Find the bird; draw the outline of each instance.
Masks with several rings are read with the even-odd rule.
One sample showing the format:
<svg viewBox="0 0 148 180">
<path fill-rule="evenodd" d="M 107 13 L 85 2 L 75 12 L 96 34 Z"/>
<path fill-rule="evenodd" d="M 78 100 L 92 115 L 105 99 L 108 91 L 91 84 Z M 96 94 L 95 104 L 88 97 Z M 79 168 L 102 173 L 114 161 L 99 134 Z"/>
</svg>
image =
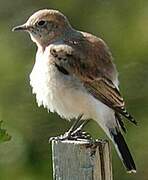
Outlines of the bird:
<svg viewBox="0 0 148 180">
<path fill-rule="evenodd" d="M 112 55 L 108 46 L 102 39 L 89 33 L 76 30 L 70 23 L 68 19 L 64 14 L 57 10 L 49 9 L 43 9 L 39 10 L 29 17 L 25 24 L 13 28 L 13 31 L 24 31 L 29 33 L 32 41 L 37 45 L 38 49 L 36 54 L 36 58 L 34 66 L 30 75 L 30 84 L 32 87 L 32 92 L 36 95 L 36 99 L 38 106 L 43 106 L 51 112 L 56 112 L 59 116 L 68 120 L 76 119 L 83 120 L 84 123 L 81 124 L 81 128 L 89 118 L 96 121 L 113 143 L 118 154 L 128 173 L 136 173 L 136 166 L 129 149 L 124 139 L 123 134 L 126 130 L 124 125 L 123 118 L 124 117 L 134 124 L 138 124 L 133 117 L 126 109 L 124 100 L 120 93 L 119 87 L 118 72 L 113 60 Z M 77 122 L 69 131 L 69 135 L 71 135 Z"/>
</svg>

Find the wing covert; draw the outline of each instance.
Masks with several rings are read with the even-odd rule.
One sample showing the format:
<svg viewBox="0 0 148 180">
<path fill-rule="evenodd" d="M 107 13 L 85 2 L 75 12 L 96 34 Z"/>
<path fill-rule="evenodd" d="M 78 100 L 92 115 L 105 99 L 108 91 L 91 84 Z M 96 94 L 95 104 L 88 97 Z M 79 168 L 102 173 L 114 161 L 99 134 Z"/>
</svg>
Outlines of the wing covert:
<svg viewBox="0 0 148 180">
<path fill-rule="evenodd" d="M 135 124 L 136 124 L 136 122 L 134 118 L 127 112 L 125 107 L 125 103 L 119 91 L 116 87 L 111 80 L 112 78 L 108 79 L 108 77 L 106 77 L 105 71 L 101 71 L 100 66 L 99 68 L 99 63 L 95 63 L 100 61 L 93 58 L 98 58 L 101 56 L 97 55 L 89 57 L 91 55 L 85 51 L 84 55 L 82 50 L 81 48 L 81 52 L 74 46 L 68 45 L 62 44 L 64 45 L 56 45 L 51 48 L 51 53 L 54 57 L 55 64 L 62 68 L 63 69 L 69 74 L 73 76 L 75 76 L 81 81 L 88 92 L 95 98 L 99 100 L 106 105 L 112 109 L 117 113 L 121 114 Z"/>
</svg>

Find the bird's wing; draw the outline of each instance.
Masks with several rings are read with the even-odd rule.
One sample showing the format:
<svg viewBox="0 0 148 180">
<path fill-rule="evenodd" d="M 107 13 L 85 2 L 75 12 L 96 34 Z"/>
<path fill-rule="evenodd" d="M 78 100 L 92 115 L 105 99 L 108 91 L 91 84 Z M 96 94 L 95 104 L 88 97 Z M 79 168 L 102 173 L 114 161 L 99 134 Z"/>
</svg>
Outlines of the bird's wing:
<svg viewBox="0 0 148 180">
<path fill-rule="evenodd" d="M 73 75 L 79 79 L 83 84 L 87 91 L 94 97 L 99 100 L 112 109 L 117 113 L 121 114 L 124 116 L 132 122 L 136 124 L 136 122 L 132 116 L 126 111 L 124 101 L 119 91 L 113 83 L 112 80 L 107 77 L 105 73 L 105 66 L 104 68 L 102 63 L 100 69 L 100 63 L 98 58 L 102 57 L 99 53 L 98 56 L 95 50 L 94 53 L 92 57 L 87 57 L 90 56 L 89 51 L 84 53 L 81 53 L 85 50 L 81 51 L 80 50 L 75 48 L 75 46 L 65 45 L 66 44 L 63 45 L 54 45 L 50 50 L 51 53 L 54 58 L 56 66 L 63 69 L 69 74 Z M 104 57 L 108 57 L 108 55 L 104 55 Z M 110 63 L 109 66 L 111 66 Z M 97 59 L 92 59 L 95 58 Z M 110 62 L 111 64 L 111 59 Z"/>
<path fill-rule="evenodd" d="M 84 82 L 84 85 L 88 91 L 89 92 L 97 99 L 98 99 L 112 109 L 116 111 L 114 112 L 121 114 L 135 124 L 136 124 L 136 122 L 134 118 L 128 113 L 125 107 L 125 103 L 124 100 L 121 95 L 119 91 L 111 81 L 106 78 L 102 77 L 101 78 L 93 79 L 94 80 Z"/>
</svg>

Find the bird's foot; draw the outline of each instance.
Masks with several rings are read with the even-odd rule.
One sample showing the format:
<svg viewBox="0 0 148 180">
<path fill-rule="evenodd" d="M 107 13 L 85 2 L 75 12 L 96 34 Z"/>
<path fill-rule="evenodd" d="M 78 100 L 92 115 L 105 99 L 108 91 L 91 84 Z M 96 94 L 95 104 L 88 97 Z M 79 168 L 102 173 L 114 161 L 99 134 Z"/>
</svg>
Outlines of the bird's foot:
<svg viewBox="0 0 148 180">
<path fill-rule="evenodd" d="M 64 140 L 69 139 L 69 136 L 67 131 L 64 135 L 62 135 L 55 137 L 50 137 L 49 142 L 50 142 L 54 140 L 59 141 L 57 140 L 61 141 Z"/>
<path fill-rule="evenodd" d="M 86 140 L 88 141 L 89 139 L 89 141 L 93 138 L 89 135 L 91 134 L 85 133 L 87 132 L 82 131 L 82 128 L 87 124 L 89 120 L 86 120 L 81 123 L 78 122 L 80 122 L 83 115 L 84 114 L 81 114 L 71 127 L 64 135 L 59 136 L 55 137 L 51 137 L 49 141 L 56 140 L 62 140 L 60 141 L 65 140 Z"/>
<path fill-rule="evenodd" d="M 87 140 L 88 141 L 92 140 L 92 138 L 90 134 L 86 132 L 81 130 L 82 129 L 77 128 L 79 129 L 77 129 L 71 134 L 72 135 L 70 136 L 76 140 Z"/>
<path fill-rule="evenodd" d="M 68 140 L 76 140 L 76 141 L 80 140 L 84 140 L 88 141 L 92 140 L 92 138 L 90 134 L 86 132 L 81 130 L 82 129 L 77 128 L 79 129 L 74 130 L 76 131 L 70 132 L 69 131 L 67 132 L 63 135 L 62 135 L 55 137 L 51 137 L 49 140 L 50 143 L 52 140 L 61 140 L 59 141 Z"/>
</svg>

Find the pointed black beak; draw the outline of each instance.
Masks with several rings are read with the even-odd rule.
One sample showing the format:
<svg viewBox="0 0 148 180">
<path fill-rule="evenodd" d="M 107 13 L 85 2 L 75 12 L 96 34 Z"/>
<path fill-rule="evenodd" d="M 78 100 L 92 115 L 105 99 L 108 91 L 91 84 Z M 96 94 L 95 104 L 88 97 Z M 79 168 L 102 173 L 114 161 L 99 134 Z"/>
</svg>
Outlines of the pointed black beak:
<svg viewBox="0 0 148 180">
<path fill-rule="evenodd" d="M 17 26 L 12 29 L 13 33 L 15 31 L 25 31 L 29 30 L 29 27 L 25 25 L 27 24 L 22 24 L 24 25 Z"/>
</svg>

